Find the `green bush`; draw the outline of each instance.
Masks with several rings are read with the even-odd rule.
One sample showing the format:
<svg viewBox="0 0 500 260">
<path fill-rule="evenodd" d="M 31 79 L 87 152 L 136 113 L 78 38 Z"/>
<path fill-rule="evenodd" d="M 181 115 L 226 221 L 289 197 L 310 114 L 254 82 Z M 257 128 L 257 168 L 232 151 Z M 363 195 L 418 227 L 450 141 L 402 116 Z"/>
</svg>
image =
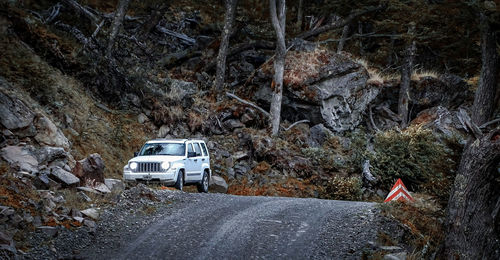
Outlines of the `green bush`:
<svg viewBox="0 0 500 260">
<path fill-rule="evenodd" d="M 366 153 L 366 159 L 369 159 L 372 166 L 372 173 L 380 179 L 382 187 L 389 190 L 397 178 L 401 178 L 407 187 L 412 191 L 425 191 L 441 197 L 446 200 L 448 195 L 448 191 L 458 162 L 455 152 L 444 144 L 440 143 L 430 130 L 418 128 L 409 128 L 403 132 L 389 131 L 377 134 L 374 140 L 374 153 Z"/>
</svg>

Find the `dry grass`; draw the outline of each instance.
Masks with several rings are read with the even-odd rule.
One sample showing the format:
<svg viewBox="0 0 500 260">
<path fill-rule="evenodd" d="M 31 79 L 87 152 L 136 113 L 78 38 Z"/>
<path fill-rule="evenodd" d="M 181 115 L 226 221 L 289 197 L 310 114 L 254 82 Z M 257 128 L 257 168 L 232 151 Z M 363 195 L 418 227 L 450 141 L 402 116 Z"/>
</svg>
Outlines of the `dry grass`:
<svg viewBox="0 0 500 260">
<path fill-rule="evenodd" d="M 364 67 L 367 71 L 369 75 L 369 80 L 368 78 L 367 84 L 370 84 L 380 86 L 384 84 L 386 82 L 394 80 L 400 80 L 400 75 L 383 74 L 377 69 L 370 65 L 368 61 L 364 59 L 360 58 L 353 58 L 354 61 Z"/>
<path fill-rule="evenodd" d="M 250 185 L 246 179 L 237 184 L 230 185 L 227 193 L 229 194 L 249 196 L 271 196 L 294 197 L 313 197 L 314 192 L 317 187 L 313 185 L 308 181 L 300 180 L 293 178 L 289 178 L 282 183 L 271 184 L 261 185 L 256 184 Z"/>
<path fill-rule="evenodd" d="M 198 113 L 194 112 L 189 112 L 188 115 L 188 125 L 191 131 L 191 132 L 195 132 L 201 130 L 204 119 L 202 115 Z"/>
<path fill-rule="evenodd" d="M 403 241 L 414 248 L 414 256 L 420 255 L 422 250 L 426 248 L 428 254 L 436 251 L 444 239 L 445 235 L 443 221 L 445 214 L 443 209 L 429 196 L 417 194 L 414 194 L 415 202 L 413 203 L 408 203 L 394 202 L 381 204 L 382 214 L 399 222 L 410 235 L 411 236 L 405 236 L 410 239 L 407 241 Z"/>
<path fill-rule="evenodd" d="M 286 56 L 285 63 L 285 68 L 283 81 L 285 86 L 300 87 L 309 79 L 318 77 L 320 73 L 320 68 L 328 64 L 330 56 L 327 50 L 319 48 L 311 52 L 288 51 Z M 273 74 L 273 62 L 268 62 L 261 68 L 264 73 L 269 74 Z"/>
<path fill-rule="evenodd" d="M 411 80 L 416 81 L 418 81 L 424 78 L 435 78 L 435 79 L 439 78 L 439 74 L 437 71 L 427 70 L 418 70 L 414 72 L 413 73 L 411 76 Z"/>
</svg>

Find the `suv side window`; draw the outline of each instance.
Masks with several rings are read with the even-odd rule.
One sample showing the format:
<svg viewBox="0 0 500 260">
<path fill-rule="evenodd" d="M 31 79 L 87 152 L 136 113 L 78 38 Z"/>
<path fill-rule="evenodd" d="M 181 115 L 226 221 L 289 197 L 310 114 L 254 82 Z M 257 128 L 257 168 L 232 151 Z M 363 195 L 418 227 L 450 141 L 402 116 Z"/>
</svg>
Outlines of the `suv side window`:
<svg viewBox="0 0 500 260">
<path fill-rule="evenodd" d="M 191 143 L 189 143 L 187 144 L 188 148 L 188 154 L 192 152 L 194 152 L 193 148 Z"/>
<path fill-rule="evenodd" d="M 201 154 L 201 150 L 199 144 L 197 143 L 193 143 L 194 149 L 196 153 L 196 156 L 202 156 Z"/>
<path fill-rule="evenodd" d="M 203 156 L 209 156 L 208 151 L 206 147 L 205 143 L 201 143 L 201 146 L 203 151 L 205 155 Z"/>
</svg>

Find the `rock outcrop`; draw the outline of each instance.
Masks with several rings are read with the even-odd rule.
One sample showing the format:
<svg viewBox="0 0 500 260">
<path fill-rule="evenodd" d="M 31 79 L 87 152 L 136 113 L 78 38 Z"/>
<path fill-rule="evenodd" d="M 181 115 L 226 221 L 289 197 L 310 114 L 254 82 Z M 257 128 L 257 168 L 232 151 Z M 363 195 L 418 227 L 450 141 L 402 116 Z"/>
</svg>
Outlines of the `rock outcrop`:
<svg viewBox="0 0 500 260">
<path fill-rule="evenodd" d="M 362 117 L 368 105 L 377 95 L 379 91 L 377 87 L 367 84 L 368 74 L 365 68 L 347 57 L 334 53 L 316 49 L 308 52 L 292 52 L 287 55 L 284 84 L 285 86 L 282 111 L 283 118 L 292 122 L 308 118 L 314 124 L 324 123 L 329 128 L 336 132 L 342 132 L 353 129 L 362 121 Z M 271 93 L 270 84 L 263 84 L 253 97 L 257 102 L 268 107 L 270 103 Z"/>
</svg>

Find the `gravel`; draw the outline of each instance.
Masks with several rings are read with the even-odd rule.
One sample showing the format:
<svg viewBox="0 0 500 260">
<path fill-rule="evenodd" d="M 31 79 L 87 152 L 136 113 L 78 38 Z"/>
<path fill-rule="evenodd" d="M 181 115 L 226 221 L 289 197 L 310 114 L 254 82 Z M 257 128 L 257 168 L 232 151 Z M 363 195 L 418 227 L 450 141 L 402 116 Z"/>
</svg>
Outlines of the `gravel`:
<svg viewBox="0 0 500 260">
<path fill-rule="evenodd" d="M 221 194 L 203 194 L 166 190 L 150 190 L 142 184 L 124 192 L 117 201 L 115 205 L 100 209 L 100 217 L 95 230 L 85 227 L 74 230 L 60 229 L 56 237 L 51 237 L 41 232 L 33 232 L 27 239 L 32 247 L 20 257 L 27 259 L 59 259 L 63 258 L 84 259 L 160 259 L 164 258 L 213 259 L 257 258 L 264 259 L 284 258 L 301 259 L 307 258 L 324 259 L 338 258 L 359 259 L 370 241 L 375 241 L 377 233 L 377 208 L 375 203 L 275 197 L 250 197 Z"/>
</svg>

